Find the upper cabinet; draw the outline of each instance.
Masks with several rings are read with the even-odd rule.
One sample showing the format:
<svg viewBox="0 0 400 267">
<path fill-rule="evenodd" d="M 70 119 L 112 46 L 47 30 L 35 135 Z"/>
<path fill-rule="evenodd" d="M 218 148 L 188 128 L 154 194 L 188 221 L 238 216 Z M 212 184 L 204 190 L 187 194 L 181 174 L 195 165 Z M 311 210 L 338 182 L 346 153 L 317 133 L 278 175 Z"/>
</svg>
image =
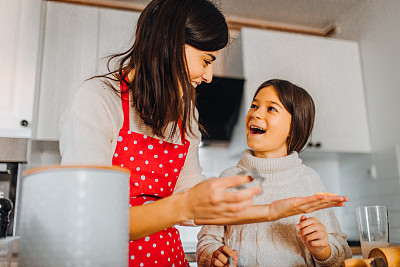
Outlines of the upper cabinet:
<svg viewBox="0 0 400 267">
<path fill-rule="evenodd" d="M 38 55 L 40 40 L 41 10 L 42 4 L 42 0 L 1 0 L 0 5 L 0 71 L 1 75 L 0 84 L 0 137 L 17 137 L 30 138 L 32 133 L 31 128 L 32 123 L 34 97 L 38 60 Z"/>
<path fill-rule="evenodd" d="M 52 140 L 59 140 L 59 121 L 62 114 L 71 99 L 83 81 L 96 73 L 96 63 L 98 52 L 97 47 L 98 37 L 98 23 L 99 9 L 91 7 L 67 4 L 55 2 L 47 2 L 46 17 L 44 32 L 42 63 L 39 98 L 37 110 L 36 131 L 35 139 Z"/>
<path fill-rule="evenodd" d="M 37 110 L 37 122 L 35 139 L 42 140 L 59 140 L 59 123 L 62 115 L 74 96 L 76 91 L 85 80 L 97 74 L 103 74 L 107 72 L 107 57 L 112 54 L 126 51 L 133 42 L 132 37 L 135 30 L 139 13 L 54 2 L 47 2 L 47 12 L 46 16 L 42 67 L 39 98 Z"/>
<path fill-rule="evenodd" d="M 358 44 L 356 42 L 286 33 L 244 28 L 242 32 L 242 44 L 244 77 L 246 78 L 245 93 L 245 105 L 248 109 L 255 91 L 262 82 L 275 78 L 287 80 L 307 90 L 314 100 L 316 108 L 315 124 L 313 129 L 311 142 L 315 144 L 319 143 L 321 147 L 315 148 L 320 151 L 335 152 L 371 152 L 364 91 Z"/>
</svg>

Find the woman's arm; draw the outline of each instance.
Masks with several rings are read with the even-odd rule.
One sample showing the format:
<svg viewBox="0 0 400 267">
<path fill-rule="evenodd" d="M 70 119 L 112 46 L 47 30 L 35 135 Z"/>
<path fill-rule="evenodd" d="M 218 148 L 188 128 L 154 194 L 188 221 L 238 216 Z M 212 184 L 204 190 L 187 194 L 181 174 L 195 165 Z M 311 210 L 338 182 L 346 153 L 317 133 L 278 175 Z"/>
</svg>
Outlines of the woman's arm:
<svg viewBox="0 0 400 267">
<path fill-rule="evenodd" d="M 257 195 L 261 192 L 261 188 L 255 187 L 234 192 L 226 189 L 250 182 L 251 178 L 247 176 L 235 176 L 217 179 L 211 178 L 197 185 L 190 190 L 167 197 L 146 205 L 133 207 L 130 208 L 130 236 L 131 240 L 136 240 L 170 227 L 181 222 L 191 219 L 208 220 L 216 220 L 218 219 L 229 220 L 236 217 L 252 205 L 253 197 Z"/>
<path fill-rule="evenodd" d="M 202 220 L 198 219 L 194 222 L 199 225 L 205 225 L 214 224 L 218 225 L 235 224 L 243 224 L 273 221 L 294 215 L 308 213 L 322 209 L 338 206 L 344 206 L 344 202 L 349 200 L 347 197 L 339 196 L 330 196 L 330 197 L 319 195 L 312 195 L 314 196 L 302 197 L 296 197 L 274 201 L 270 204 L 262 205 L 254 205 L 240 213 L 234 218 L 226 218 L 208 219 Z"/>
</svg>

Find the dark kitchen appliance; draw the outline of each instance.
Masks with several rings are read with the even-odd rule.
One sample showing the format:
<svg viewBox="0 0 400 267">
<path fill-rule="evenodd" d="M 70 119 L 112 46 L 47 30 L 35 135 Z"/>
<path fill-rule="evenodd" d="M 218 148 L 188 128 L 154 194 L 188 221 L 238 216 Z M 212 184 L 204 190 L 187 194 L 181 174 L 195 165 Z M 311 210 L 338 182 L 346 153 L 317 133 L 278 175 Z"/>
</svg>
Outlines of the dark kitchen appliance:
<svg viewBox="0 0 400 267">
<path fill-rule="evenodd" d="M 206 83 L 204 82 L 196 87 L 197 97 L 197 108 L 199 112 L 199 122 L 204 127 L 207 132 L 202 134 L 202 140 L 204 144 L 210 143 L 216 141 L 220 141 L 229 142 L 232 136 L 233 129 L 238 119 L 243 91 L 244 79 L 237 78 L 217 77 L 213 77 L 212 83 Z"/>
<path fill-rule="evenodd" d="M 15 236 L 16 234 L 18 211 L 20 184 L 21 173 L 27 169 L 27 154 L 28 140 L 20 138 L 0 138 L 0 192 L 4 192 L 4 197 L 10 200 L 13 204 L 13 208 L 10 214 L 10 221 L 7 232 L 7 236 Z"/>
</svg>

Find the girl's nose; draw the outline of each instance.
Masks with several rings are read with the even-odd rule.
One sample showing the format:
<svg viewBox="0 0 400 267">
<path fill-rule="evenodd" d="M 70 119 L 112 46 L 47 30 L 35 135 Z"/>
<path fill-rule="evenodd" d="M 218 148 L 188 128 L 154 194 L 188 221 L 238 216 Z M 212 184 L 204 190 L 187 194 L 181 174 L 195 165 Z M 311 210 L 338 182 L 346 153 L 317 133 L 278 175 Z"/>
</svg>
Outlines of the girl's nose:
<svg viewBox="0 0 400 267">
<path fill-rule="evenodd" d="M 262 119 L 262 115 L 261 115 L 259 110 L 257 110 L 253 112 L 251 116 L 252 118 L 261 119 Z"/>
<path fill-rule="evenodd" d="M 212 81 L 213 73 L 212 68 L 212 64 L 208 65 L 205 72 L 202 76 L 202 78 L 204 82 L 209 83 Z"/>
</svg>

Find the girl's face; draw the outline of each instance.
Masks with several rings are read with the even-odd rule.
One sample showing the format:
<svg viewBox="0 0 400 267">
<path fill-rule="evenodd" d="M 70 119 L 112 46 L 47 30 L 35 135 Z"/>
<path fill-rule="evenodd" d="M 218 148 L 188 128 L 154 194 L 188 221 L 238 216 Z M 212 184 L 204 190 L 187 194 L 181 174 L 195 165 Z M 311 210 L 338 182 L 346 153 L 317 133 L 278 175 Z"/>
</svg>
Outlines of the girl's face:
<svg viewBox="0 0 400 267">
<path fill-rule="evenodd" d="M 186 44 L 185 47 L 186 59 L 188 67 L 190 78 L 193 85 L 195 87 L 204 81 L 204 82 L 209 83 L 211 82 L 213 74 L 212 73 L 212 65 L 218 55 L 218 51 L 208 52 L 210 51 L 202 51 L 191 46 Z"/>
<path fill-rule="evenodd" d="M 291 115 L 284 107 L 277 95 L 273 86 L 267 86 L 259 91 L 257 95 L 254 99 L 248 112 L 245 120 L 247 143 L 250 148 L 253 149 L 256 157 L 267 158 L 272 158 L 283 157 L 287 155 L 287 137 L 288 139 L 291 123 Z"/>
</svg>

